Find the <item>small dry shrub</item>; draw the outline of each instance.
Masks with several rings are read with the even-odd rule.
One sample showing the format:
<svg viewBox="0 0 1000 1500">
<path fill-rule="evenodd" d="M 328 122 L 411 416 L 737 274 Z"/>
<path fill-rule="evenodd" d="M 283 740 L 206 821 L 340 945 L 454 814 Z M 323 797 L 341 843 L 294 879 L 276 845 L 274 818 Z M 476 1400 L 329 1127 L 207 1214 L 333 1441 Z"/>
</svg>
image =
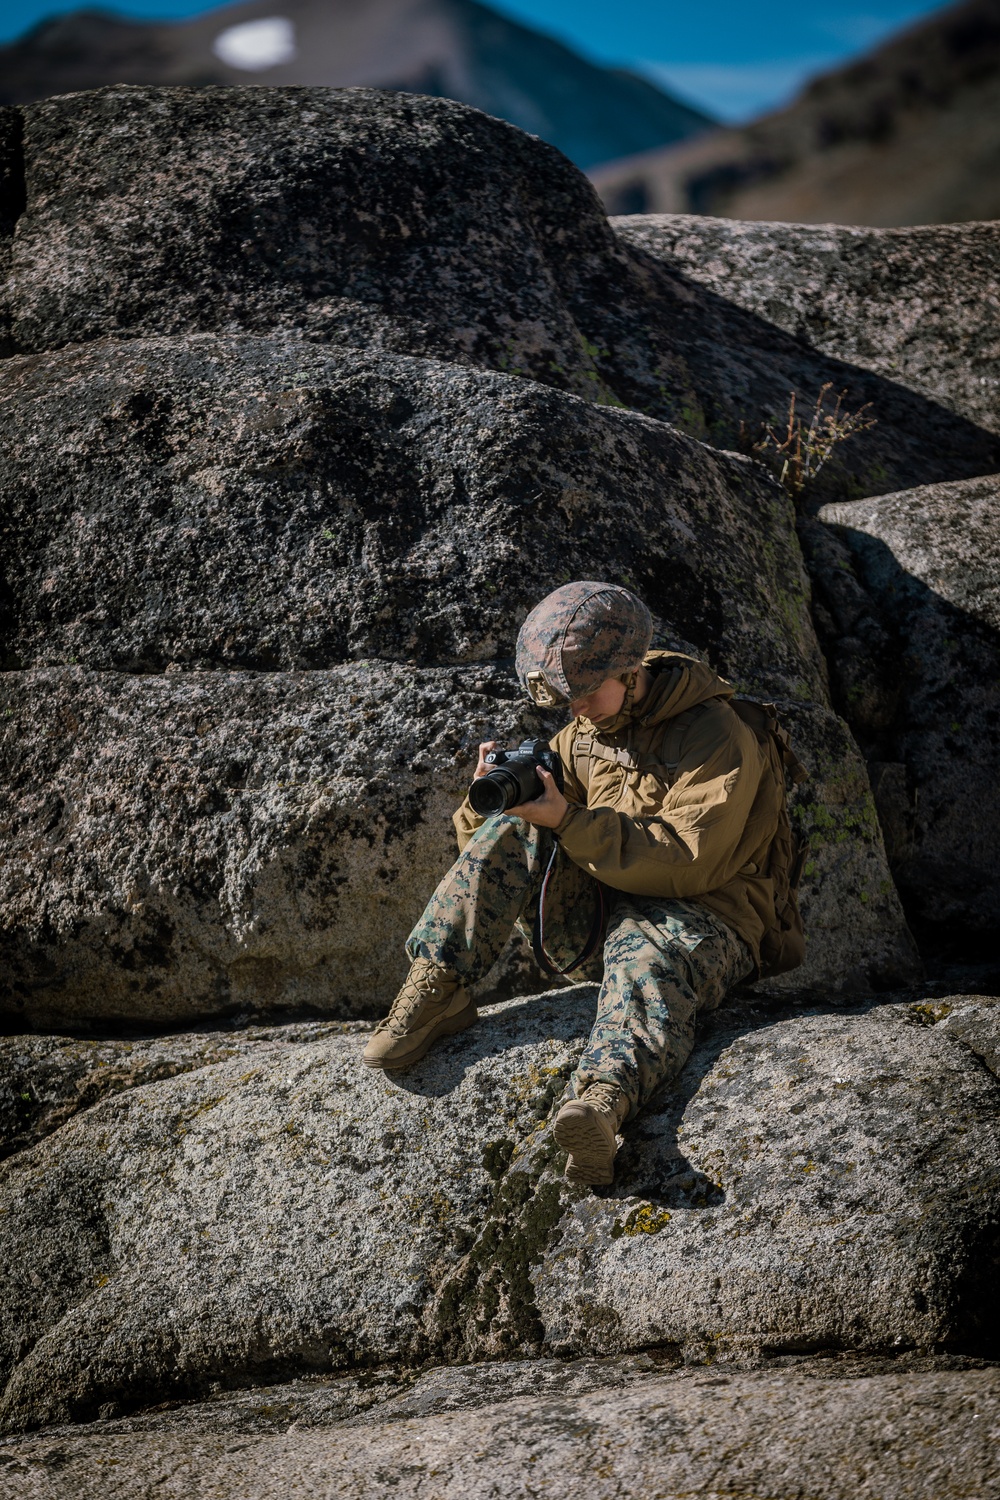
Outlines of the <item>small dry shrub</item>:
<svg viewBox="0 0 1000 1500">
<path fill-rule="evenodd" d="M 798 498 L 829 460 L 837 446 L 856 433 L 872 428 L 878 419 L 868 413 L 872 403 L 867 403 L 852 413 L 844 410 L 845 389 L 837 395 L 832 405 L 826 403 L 834 383 L 828 382 L 821 387 L 808 420 L 797 413 L 797 392 L 790 393 L 786 428 L 782 436 L 769 424 L 763 424 L 756 440 L 751 438 L 745 423 L 740 424 L 741 447 L 761 459 L 776 473 L 780 483 L 793 498 Z"/>
</svg>

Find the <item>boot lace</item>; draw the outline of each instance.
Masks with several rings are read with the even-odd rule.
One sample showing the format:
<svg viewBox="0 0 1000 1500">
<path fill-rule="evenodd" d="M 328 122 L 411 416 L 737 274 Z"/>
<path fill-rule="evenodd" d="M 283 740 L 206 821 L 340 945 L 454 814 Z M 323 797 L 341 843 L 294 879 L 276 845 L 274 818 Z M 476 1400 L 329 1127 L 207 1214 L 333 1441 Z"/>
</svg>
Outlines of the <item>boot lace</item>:
<svg viewBox="0 0 1000 1500">
<path fill-rule="evenodd" d="M 598 1082 L 588 1086 L 582 1097 L 585 1102 L 594 1106 L 604 1113 L 615 1114 L 618 1110 L 622 1101 L 622 1091 L 616 1083 Z"/>
<path fill-rule="evenodd" d="M 421 983 L 408 975 L 391 1007 L 389 1013 L 376 1029 L 389 1031 L 398 1036 L 405 1035 L 410 1028 L 412 1021 L 426 1003 L 444 1000 L 448 994 L 448 986 L 428 977 Z"/>
</svg>

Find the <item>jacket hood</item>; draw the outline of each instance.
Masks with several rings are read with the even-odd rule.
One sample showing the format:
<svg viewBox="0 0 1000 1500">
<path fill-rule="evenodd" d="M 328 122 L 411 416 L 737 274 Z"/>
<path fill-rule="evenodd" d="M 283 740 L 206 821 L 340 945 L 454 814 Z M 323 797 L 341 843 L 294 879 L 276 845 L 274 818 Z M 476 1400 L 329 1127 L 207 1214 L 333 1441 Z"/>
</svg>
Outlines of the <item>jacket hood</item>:
<svg viewBox="0 0 1000 1500">
<path fill-rule="evenodd" d="M 689 656 L 665 650 L 648 652 L 643 662 L 653 679 L 647 694 L 627 712 L 621 712 L 613 718 L 596 721 L 593 727 L 603 733 L 614 733 L 631 723 L 647 726 L 658 724 L 716 697 L 731 698 L 735 695 L 733 686 L 703 663 Z"/>
</svg>

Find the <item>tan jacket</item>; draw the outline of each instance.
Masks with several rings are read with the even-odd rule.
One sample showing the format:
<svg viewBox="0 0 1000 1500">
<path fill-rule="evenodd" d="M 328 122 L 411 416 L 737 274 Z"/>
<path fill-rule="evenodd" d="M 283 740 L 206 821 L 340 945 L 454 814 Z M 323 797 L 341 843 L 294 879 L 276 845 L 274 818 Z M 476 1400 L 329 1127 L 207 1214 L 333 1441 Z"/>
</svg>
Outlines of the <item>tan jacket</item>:
<svg viewBox="0 0 1000 1500">
<path fill-rule="evenodd" d="M 778 823 L 778 794 L 756 735 L 728 705 L 734 689 L 702 663 L 674 652 L 651 652 L 644 663 L 654 676 L 649 690 L 632 711 L 598 727 L 583 719 L 575 720 L 551 740 L 565 768 L 565 794 L 571 805 L 555 834 L 568 857 L 610 888 L 645 896 L 698 900 L 724 921 L 745 941 L 758 961 L 761 936 L 774 921 L 773 883 L 760 871 Z M 454 817 L 460 849 L 482 821 L 465 801 Z M 573 750 L 579 736 L 591 736 L 593 747 L 586 787 L 577 773 L 582 768 Z"/>
</svg>

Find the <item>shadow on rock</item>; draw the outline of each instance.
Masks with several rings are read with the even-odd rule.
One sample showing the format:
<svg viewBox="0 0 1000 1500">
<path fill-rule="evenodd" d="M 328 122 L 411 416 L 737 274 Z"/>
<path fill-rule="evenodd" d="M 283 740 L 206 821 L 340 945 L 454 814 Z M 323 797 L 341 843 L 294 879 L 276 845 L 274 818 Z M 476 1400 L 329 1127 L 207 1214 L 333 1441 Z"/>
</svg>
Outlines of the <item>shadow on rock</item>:
<svg viewBox="0 0 1000 1500">
<path fill-rule="evenodd" d="M 525 1021 L 552 1041 L 564 1043 L 578 1042 L 580 1051 L 589 1033 L 597 990 L 594 985 L 577 986 L 561 991 L 548 991 L 533 1000 L 520 998 L 480 1014 L 479 1022 L 466 1033 L 440 1041 L 424 1059 L 404 1072 L 386 1074 L 388 1078 L 406 1092 L 438 1098 L 452 1093 L 479 1062 L 501 1056 L 524 1030 Z M 560 1075 L 547 1080 L 541 1077 L 531 1102 L 540 1119 L 547 1118 L 553 1098 L 562 1093 L 565 1079 Z"/>
<path fill-rule="evenodd" d="M 866 758 L 891 871 L 926 957 L 990 958 L 1000 914 L 1000 893 L 995 860 L 996 827 L 1000 818 L 1000 758 L 996 740 L 1000 716 L 997 664 L 1000 659 L 1000 599 L 995 582 L 1000 543 L 995 517 L 1000 480 L 986 478 L 825 507 L 802 531 L 803 547 L 818 590 L 817 622 L 826 645 L 837 709 L 848 719 Z"/>
<path fill-rule="evenodd" d="M 735 996 L 732 1002 L 703 1019 L 689 1060 L 676 1080 L 663 1086 L 626 1130 L 615 1164 L 615 1182 L 611 1187 L 597 1190 L 596 1196 L 609 1203 L 643 1200 L 612 1228 L 612 1236 L 656 1232 L 668 1222 L 670 1210 L 716 1208 L 727 1202 L 724 1186 L 689 1161 L 682 1146 L 683 1120 L 691 1102 L 696 1098 L 706 1076 L 716 1068 L 724 1051 L 741 1036 L 773 1025 L 777 1017 L 774 1008 L 760 1008 Z M 806 1006 L 781 1006 L 780 1015 L 835 1013 L 842 1008 L 833 1003 L 817 1005 L 814 995 Z"/>
<path fill-rule="evenodd" d="M 773 323 L 706 288 L 634 243 L 627 245 L 628 271 L 603 303 L 589 292 L 585 308 L 572 303 L 578 325 L 601 347 L 600 373 L 618 397 L 634 408 L 671 422 L 715 447 L 738 447 L 742 434 L 755 437 L 761 421 L 784 425 L 791 391 L 810 405 L 826 382 L 843 392 L 848 410 L 867 404 L 878 425 L 852 439 L 844 456 L 829 466 L 812 499 L 879 494 L 893 489 L 995 472 L 1000 466 L 1000 438 L 921 393 L 863 367 L 825 353 Z"/>
</svg>

